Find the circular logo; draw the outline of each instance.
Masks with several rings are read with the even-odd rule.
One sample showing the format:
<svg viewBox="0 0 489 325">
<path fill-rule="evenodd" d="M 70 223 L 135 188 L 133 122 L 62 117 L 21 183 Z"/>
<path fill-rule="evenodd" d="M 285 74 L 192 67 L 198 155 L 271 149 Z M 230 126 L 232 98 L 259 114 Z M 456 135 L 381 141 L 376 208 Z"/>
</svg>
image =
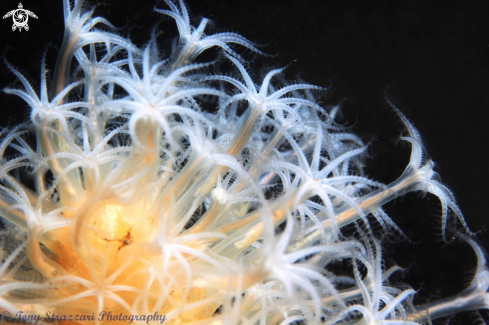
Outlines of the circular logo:
<svg viewBox="0 0 489 325">
<path fill-rule="evenodd" d="M 23 10 L 23 5 L 19 2 L 18 8 L 10 11 L 6 14 L 3 17 L 3 19 L 7 18 L 11 16 L 13 20 L 12 31 L 19 30 L 19 33 L 23 28 L 27 31 L 29 30 L 28 21 L 29 16 L 30 16 L 37 19 L 37 15 L 31 11 L 24 9 Z"/>
<path fill-rule="evenodd" d="M 9 321 L 11 319 L 11 315 L 10 312 L 6 311 L 4 311 L 1 315 L 0 319 L 2 319 L 6 321 Z"/>
<path fill-rule="evenodd" d="M 28 18 L 28 16 L 25 10 L 21 9 L 17 9 L 13 16 L 13 20 L 17 27 L 23 27 L 27 24 Z"/>
</svg>

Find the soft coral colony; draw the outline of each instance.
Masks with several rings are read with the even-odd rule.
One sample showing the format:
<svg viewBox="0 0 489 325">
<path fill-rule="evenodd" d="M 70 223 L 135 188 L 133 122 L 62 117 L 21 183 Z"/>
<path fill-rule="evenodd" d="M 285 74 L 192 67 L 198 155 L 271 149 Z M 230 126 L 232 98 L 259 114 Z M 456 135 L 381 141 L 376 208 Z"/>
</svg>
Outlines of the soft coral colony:
<svg viewBox="0 0 489 325">
<path fill-rule="evenodd" d="M 101 24 L 113 28 L 105 19 L 93 16 L 93 9 L 84 13 L 81 0 L 72 4 L 64 2 L 65 35 L 57 60 L 51 90 L 47 86 L 46 68 L 42 67 L 40 92 L 36 93 L 23 75 L 6 63 L 24 87 L 3 91 L 22 97 L 31 108 L 30 122 L 2 132 L 0 212 L 6 223 L 1 235 L 0 308 L 13 314 L 21 311 L 27 315 L 98 315 L 103 312 L 126 315 L 165 315 L 168 324 L 420 324 L 461 311 L 487 308 L 488 277 L 483 252 L 472 238 L 451 192 L 438 181 L 431 161 L 424 158 L 420 135 L 398 109 L 390 103 L 405 125 L 408 133 L 402 139 L 410 143 L 412 150 L 409 164 L 398 180 L 387 186 L 366 178 L 362 169 L 366 148 L 362 140 L 334 121 L 337 108 L 326 110 L 317 104 L 314 95 L 324 89 L 306 84 L 288 83 L 279 76 L 283 69 L 270 70 L 259 82 L 253 81 L 242 57 L 235 51 L 242 47 L 261 55 L 255 44 L 235 33 L 205 34 L 206 18 L 197 27 L 191 26 L 185 4 L 165 0 L 167 8 L 155 10 L 176 20 L 180 37 L 167 57 L 161 57 L 154 32 L 149 43 L 140 48 L 121 36 L 94 27 Z M 386 237 L 403 233 L 382 209 L 383 204 L 410 191 L 426 191 L 439 197 L 442 209 L 441 234 L 446 241 L 446 223 L 451 220 L 459 226 L 458 237 L 471 245 L 478 262 L 474 277 L 465 291 L 454 297 L 415 307 L 412 300 L 416 292 L 406 285 L 395 285 L 389 278 L 399 267 L 385 268 L 382 257 L 382 241 Z M 209 73 L 217 63 L 193 63 L 208 48 L 221 48 L 221 60 L 235 67 L 236 75 Z M 34 186 L 26 186 L 16 176 L 19 169 L 29 171 Z M 333 264 L 345 265 L 350 272 L 334 272 Z M 350 224 L 357 230 L 350 236 L 341 231 Z M 117 323 L 96 317 L 88 323 Z M 27 135 L 35 133 L 36 143 L 30 143 Z M 382 230 L 372 231 L 373 223 Z"/>
</svg>

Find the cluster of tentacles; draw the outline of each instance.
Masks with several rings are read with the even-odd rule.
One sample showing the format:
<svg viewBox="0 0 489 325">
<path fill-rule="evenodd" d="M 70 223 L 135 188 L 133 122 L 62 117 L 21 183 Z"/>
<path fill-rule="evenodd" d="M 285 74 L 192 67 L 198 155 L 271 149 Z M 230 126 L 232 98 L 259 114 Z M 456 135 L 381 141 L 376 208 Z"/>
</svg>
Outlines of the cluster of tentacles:
<svg viewBox="0 0 489 325">
<path fill-rule="evenodd" d="M 366 177 L 363 168 L 367 147 L 360 138 L 334 121 L 339 107 L 322 108 L 316 99 L 326 90 L 313 85 L 286 82 L 280 74 L 284 69 L 271 70 L 258 81 L 253 79 L 243 57 L 236 52 L 242 47 L 261 55 L 257 45 L 235 33 L 205 34 L 206 18 L 196 27 L 192 26 L 184 4 L 165 0 L 168 8 L 155 10 L 176 20 L 180 37 L 167 57 L 161 55 L 155 31 L 147 44 L 139 49 L 130 40 L 95 26 L 113 27 L 106 20 L 84 11 L 80 0 L 72 5 L 64 0 L 65 35 L 54 71 L 52 87 L 48 89 L 46 68 L 42 68 L 40 93 L 35 91 L 24 76 L 9 65 L 24 89 L 4 89 L 8 93 L 18 95 L 31 107 L 30 122 L 1 133 L 0 212 L 6 223 L 1 235 L 0 307 L 14 315 L 20 311 L 26 315 L 59 315 L 54 320 L 68 320 L 69 315 L 94 315 L 77 321 L 84 323 L 127 323 L 130 315 L 135 323 L 149 323 L 145 315 L 165 315 L 165 322 L 176 324 L 416 324 L 447 315 L 455 309 L 449 300 L 419 308 L 413 305 L 414 290 L 406 285 L 391 283 L 390 277 L 399 267 L 384 268 L 381 243 L 387 236 L 404 234 L 381 208 L 386 203 L 410 191 L 426 191 L 439 197 L 442 208 L 442 233 L 445 238 L 447 220 L 454 219 L 466 236 L 470 233 L 450 191 L 437 180 L 432 162 L 423 158 L 423 144 L 417 131 L 391 102 L 409 132 L 402 139 L 411 143 L 412 154 L 405 172 L 393 184 L 383 185 Z M 467 300 L 454 311 L 484 308 L 488 283 L 484 256 L 474 240 L 462 237 L 473 246 L 480 264 L 470 287 L 459 296 Z M 235 68 L 233 74 L 214 73 L 217 63 L 193 63 L 204 50 L 217 47 L 222 50 L 221 59 Z M 355 232 L 342 232 L 346 225 L 353 225 Z M 100 317 L 111 312 L 119 318 Z M 371 231 L 373 222 L 382 230 Z"/>
</svg>

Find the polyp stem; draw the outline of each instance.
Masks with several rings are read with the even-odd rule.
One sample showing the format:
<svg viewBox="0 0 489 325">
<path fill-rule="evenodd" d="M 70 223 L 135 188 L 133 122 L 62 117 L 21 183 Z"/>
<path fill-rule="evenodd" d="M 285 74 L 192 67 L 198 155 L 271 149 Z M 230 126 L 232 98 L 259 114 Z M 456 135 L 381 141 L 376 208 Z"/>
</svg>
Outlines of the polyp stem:
<svg viewBox="0 0 489 325">
<path fill-rule="evenodd" d="M 357 208 L 350 207 L 341 209 L 335 216 L 335 221 L 338 227 L 340 228 L 356 221 L 362 217 L 358 212 L 358 208 L 366 215 L 376 210 L 394 199 L 412 191 L 419 190 L 421 185 L 426 182 L 425 170 L 416 170 L 408 166 L 402 176 L 392 183 L 383 188 L 377 190 L 356 200 Z M 305 247 L 309 246 L 320 238 L 321 234 L 320 230 L 316 228 L 312 228 L 307 236 L 288 248 L 289 251 L 295 251 Z M 326 231 L 331 228 L 331 220 L 328 219 L 323 222 L 323 226 Z"/>
<path fill-rule="evenodd" d="M 409 321 L 422 323 L 441 318 L 446 317 L 465 311 L 472 311 L 488 307 L 485 301 L 485 292 L 480 292 L 474 288 L 470 288 L 457 295 L 449 297 L 430 303 L 416 307 L 417 311 L 408 315 L 407 320 Z"/>
</svg>

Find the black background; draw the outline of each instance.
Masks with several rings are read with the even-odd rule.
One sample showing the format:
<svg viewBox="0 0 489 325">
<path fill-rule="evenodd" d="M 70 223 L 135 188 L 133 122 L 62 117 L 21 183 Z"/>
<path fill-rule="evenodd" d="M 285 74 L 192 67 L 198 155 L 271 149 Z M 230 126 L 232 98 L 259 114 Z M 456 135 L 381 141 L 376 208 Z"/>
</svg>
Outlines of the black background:
<svg viewBox="0 0 489 325">
<path fill-rule="evenodd" d="M 286 78 L 293 80 L 299 75 L 308 83 L 330 88 L 322 100 L 323 105 L 335 104 L 343 100 L 343 122 L 353 126 L 353 130 L 371 143 L 366 168 L 369 177 L 387 183 L 397 179 L 409 159 L 409 146 L 394 143 L 404 128 L 385 103 L 383 95 L 387 87 L 389 96 L 420 131 L 430 157 L 437 163 L 436 168 L 443 182 L 452 189 L 471 229 L 480 232 L 476 239 L 489 249 L 489 242 L 486 229 L 489 170 L 487 125 L 489 121 L 489 48 L 488 27 L 489 1 L 321 1 L 193 0 L 187 2 L 197 24 L 202 16 L 213 19 L 215 31 L 233 31 L 266 46 L 261 49 L 274 57 L 255 58 L 252 65 L 258 76 L 260 67 L 280 67 L 294 62 L 286 71 Z M 458 243 L 447 246 L 440 242 L 440 205 L 432 195 L 422 198 L 416 193 L 388 204 L 387 209 L 391 216 L 417 245 L 403 243 L 388 245 L 384 257 L 408 268 L 404 280 L 418 290 L 417 303 L 453 294 L 461 290 L 470 278 L 475 262 L 474 255 L 466 245 Z M 55 56 L 63 35 L 62 1 L 22 1 L 24 8 L 35 12 L 39 19 L 29 18 L 30 31 L 11 32 L 12 18 L 2 20 L 0 24 L 0 49 L 5 51 L 7 60 L 27 74 L 34 85 L 38 86 L 41 56 L 49 44 L 53 46 L 48 53 L 48 68 L 53 69 Z M 176 36 L 176 28 L 171 19 L 155 14 L 153 1 L 120 1 L 107 0 L 96 11 L 120 28 L 139 46 L 146 42 L 155 23 L 162 21 L 160 28 L 168 38 Z M 15 97 L 0 94 L 1 126 L 14 125 L 28 117 L 27 105 Z M 2 64 L 0 83 L 1 88 L 15 83 L 15 77 Z M 15 0 L 0 2 L 1 16 L 19 5 Z M 469 315 L 461 315 L 452 320 L 451 324 L 470 324 Z M 156 6 L 167 9 L 166 4 L 162 2 Z"/>
</svg>

